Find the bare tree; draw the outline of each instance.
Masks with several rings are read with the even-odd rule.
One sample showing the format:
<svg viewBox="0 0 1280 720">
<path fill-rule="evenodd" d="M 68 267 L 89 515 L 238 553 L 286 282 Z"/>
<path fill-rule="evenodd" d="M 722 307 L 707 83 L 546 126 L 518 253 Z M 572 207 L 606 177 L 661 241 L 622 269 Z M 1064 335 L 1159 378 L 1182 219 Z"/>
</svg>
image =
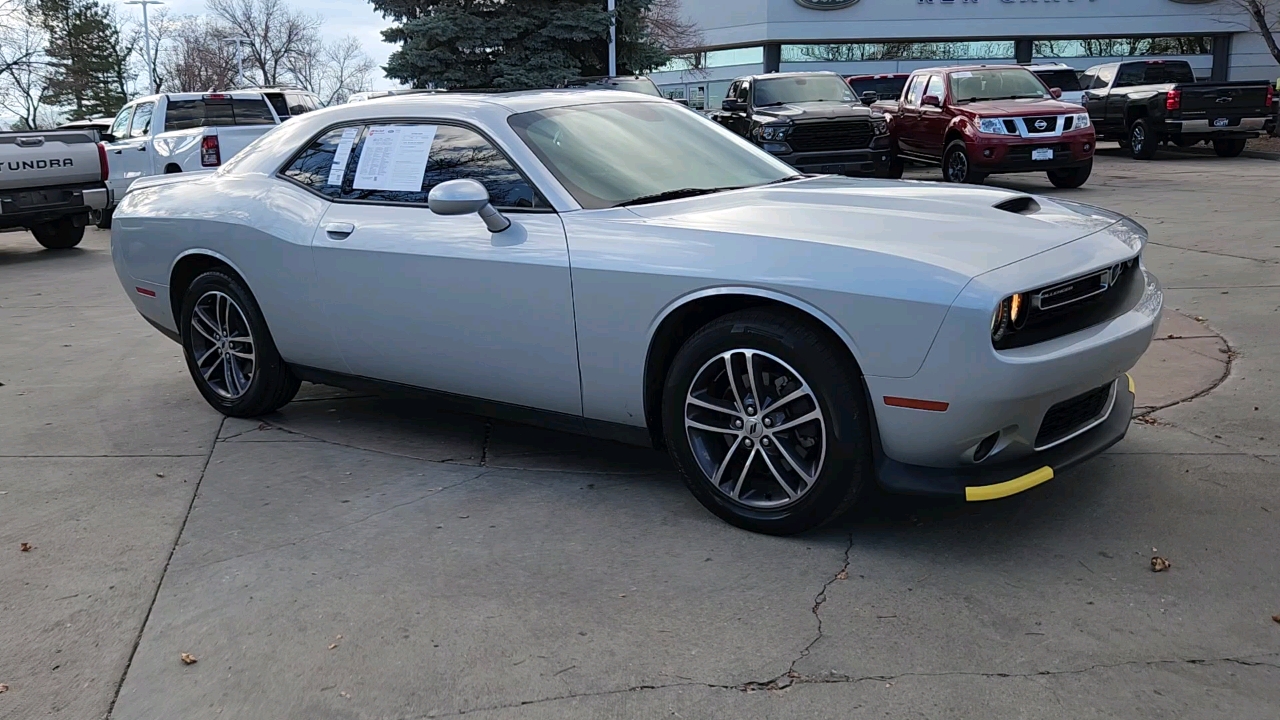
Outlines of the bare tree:
<svg viewBox="0 0 1280 720">
<path fill-rule="evenodd" d="M 1277 36 L 1280 32 L 1280 0 L 1228 0 L 1249 17 L 1276 62 L 1280 64 L 1280 46 L 1277 42 Z"/>
<path fill-rule="evenodd" d="M 283 0 L 208 0 L 208 10 L 219 20 L 233 30 L 234 34 L 247 39 L 248 58 L 257 75 L 256 80 L 266 86 L 276 85 L 285 80 L 290 61 L 307 45 L 316 39 L 321 21 L 319 17 L 307 15 L 286 5 Z"/>
<path fill-rule="evenodd" d="M 684 17 L 682 10 L 682 0 L 653 0 L 644 18 L 650 35 L 664 50 L 678 57 L 682 52 L 700 47 L 703 43 L 703 35 L 697 24 Z"/>
<path fill-rule="evenodd" d="M 58 112 L 46 105 L 48 63 L 43 51 L 48 38 L 39 24 L 17 3 L 0 3 L 0 108 L 19 116 L 16 126 L 26 129 L 44 128 L 56 123 Z"/>
<path fill-rule="evenodd" d="M 350 35 L 340 39 L 326 43 L 316 38 L 302 45 L 287 61 L 288 73 L 297 84 L 315 93 L 324 105 L 345 103 L 352 93 L 369 90 L 376 65 L 366 54 L 358 38 Z"/>
<path fill-rule="evenodd" d="M 159 52 L 157 73 L 163 80 L 163 89 L 174 92 L 202 92 L 231 87 L 237 78 L 237 67 L 234 49 L 227 41 L 231 33 L 225 26 L 208 18 L 198 17 L 186 17 L 179 20 Z"/>
</svg>

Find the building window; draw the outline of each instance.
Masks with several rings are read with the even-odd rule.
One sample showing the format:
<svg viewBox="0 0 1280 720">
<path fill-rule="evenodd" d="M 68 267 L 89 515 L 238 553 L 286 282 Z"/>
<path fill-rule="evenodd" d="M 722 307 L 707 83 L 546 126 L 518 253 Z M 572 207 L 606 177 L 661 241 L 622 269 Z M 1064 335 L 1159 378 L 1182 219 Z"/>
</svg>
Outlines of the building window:
<svg viewBox="0 0 1280 720">
<path fill-rule="evenodd" d="M 787 63 L 812 62 L 840 62 L 902 60 L 973 60 L 1014 58 L 1016 54 L 1014 41 L 983 41 L 961 42 L 941 41 L 934 42 L 847 43 L 831 44 L 801 44 L 783 45 L 781 49 L 781 61 Z"/>
<path fill-rule="evenodd" d="M 751 47 L 749 48 L 739 48 L 724 50 L 709 51 L 705 53 L 703 67 L 709 68 L 742 65 L 760 64 L 764 63 L 763 47 Z"/>
<path fill-rule="evenodd" d="M 1033 53 L 1036 57 L 1049 58 L 1156 56 L 1175 55 L 1212 55 L 1212 37 L 1190 36 L 1132 38 L 1036 40 L 1033 45 Z"/>
</svg>

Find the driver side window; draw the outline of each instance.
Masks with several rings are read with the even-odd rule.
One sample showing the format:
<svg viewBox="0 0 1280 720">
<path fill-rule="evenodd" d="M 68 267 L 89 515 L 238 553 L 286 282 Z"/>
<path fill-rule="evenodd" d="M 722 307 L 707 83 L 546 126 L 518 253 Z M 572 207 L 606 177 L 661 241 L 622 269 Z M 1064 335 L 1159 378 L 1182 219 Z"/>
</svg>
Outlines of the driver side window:
<svg viewBox="0 0 1280 720">
<path fill-rule="evenodd" d="M 942 76 L 935 75 L 930 77 L 923 96 L 934 96 L 940 101 L 944 100 L 945 92 L 945 88 Z"/>
<path fill-rule="evenodd" d="M 910 107 L 918 107 L 923 96 L 927 76 L 921 75 L 912 78 L 904 94 L 904 105 Z"/>
<path fill-rule="evenodd" d="M 738 84 L 735 97 L 736 100 L 743 103 L 747 102 L 750 90 L 750 82 L 744 81 Z"/>
<path fill-rule="evenodd" d="M 112 136 L 117 139 L 121 139 L 127 134 L 127 130 L 134 107 L 132 106 L 126 106 L 118 113 L 111 126 L 109 131 Z"/>
</svg>

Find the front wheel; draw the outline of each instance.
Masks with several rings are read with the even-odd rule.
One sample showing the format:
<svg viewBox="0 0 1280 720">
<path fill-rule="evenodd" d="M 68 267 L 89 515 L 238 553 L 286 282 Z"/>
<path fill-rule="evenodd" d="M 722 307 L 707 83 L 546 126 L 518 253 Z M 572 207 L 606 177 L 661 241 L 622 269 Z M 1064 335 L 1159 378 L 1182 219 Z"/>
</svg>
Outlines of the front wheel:
<svg viewBox="0 0 1280 720">
<path fill-rule="evenodd" d="M 233 417 L 253 417 L 275 411 L 293 399 L 301 384 L 280 357 L 255 299 L 239 281 L 222 271 L 212 270 L 197 277 L 186 291 L 180 317 L 181 335 L 187 366 L 201 394 L 218 411 Z"/>
<path fill-rule="evenodd" d="M 985 174 L 974 170 L 970 162 L 966 146 L 963 140 L 954 140 L 947 147 L 943 155 L 942 172 L 944 181 L 955 183 L 982 184 L 986 178 Z"/>
<path fill-rule="evenodd" d="M 680 348 L 665 381 L 662 415 L 666 443 L 691 492 L 708 510 L 739 528 L 782 536 L 811 530 L 843 515 L 872 482 L 870 419 L 860 377 L 845 348 L 812 320 L 776 310 L 745 310 L 722 317 L 702 328 Z"/>
<path fill-rule="evenodd" d="M 1048 178 L 1054 187 L 1072 189 L 1081 187 L 1090 178 L 1092 167 L 1092 159 L 1086 164 L 1078 167 L 1057 169 L 1047 171 Z"/>
<path fill-rule="evenodd" d="M 1154 158 L 1158 148 L 1159 140 L 1146 119 L 1138 119 L 1130 126 L 1129 135 L 1129 147 L 1132 158 L 1140 160 L 1149 160 Z"/>
<path fill-rule="evenodd" d="M 1242 154 L 1246 146 L 1246 140 L 1241 139 L 1235 140 L 1214 140 L 1213 145 L 1215 152 L 1218 156 L 1227 158 L 1236 157 Z"/>
<path fill-rule="evenodd" d="M 899 179 L 903 177 L 905 166 L 904 161 L 899 157 L 894 154 L 888 164 L 877 168 L 874 175 L 876 178 L 887 179 Z"/>
<path fill-rule="evenodd" d="M 68 249 L 76 246 L 82 241 L 85 231 L 84 225 L 77 226 L 71 217 L 64 218 L 32 227 L 31 231 L 38 243 L 47 249 Z"/>
</svg>

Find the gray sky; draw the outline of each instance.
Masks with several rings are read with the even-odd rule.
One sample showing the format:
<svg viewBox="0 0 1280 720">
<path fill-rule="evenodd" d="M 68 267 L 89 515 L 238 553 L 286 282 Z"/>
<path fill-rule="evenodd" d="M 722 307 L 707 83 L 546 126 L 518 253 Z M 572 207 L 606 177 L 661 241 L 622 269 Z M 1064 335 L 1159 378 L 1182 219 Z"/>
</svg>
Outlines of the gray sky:
<svg viewBox="0 0 1280 720">
<path fill-rule="evenodd" d="M 380 31 L 392 24 L 373 9 L 372 5 L 365 0 L 287 0 L 293 7 L 325 17 L 321 30 L 326 38 L 338 38 L 349 34 L 358 37 L 364 45 L 365 51 L 378 65 L 373 86 L 377 89 L 396 87 L 397 83 L 383 77 L 381 69 L 390 54 L 397 47 L 382 42 Z M 207 15 L 205 0 L 167 0 L 164 6 L 148 6 L 148 13 L 167 7 L 172 14 Z M 139 6 L 120 5 L 119 12 L 141 24 L 141 10 Z"/>
</svg>

